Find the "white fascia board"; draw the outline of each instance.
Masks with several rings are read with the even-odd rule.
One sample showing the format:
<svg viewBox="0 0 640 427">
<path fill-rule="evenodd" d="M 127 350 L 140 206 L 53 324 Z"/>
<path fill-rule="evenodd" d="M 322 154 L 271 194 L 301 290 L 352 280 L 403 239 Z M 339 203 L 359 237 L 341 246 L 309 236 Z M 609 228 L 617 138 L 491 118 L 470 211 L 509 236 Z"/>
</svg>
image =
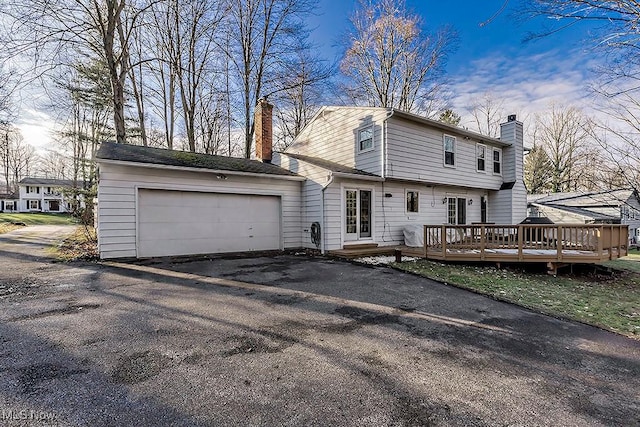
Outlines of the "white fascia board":
<svg viewBox="0 0 640 427">
<path fill-rule="evenodd" d="M 356 174 L 340 172 L 331 172 L 331 175 L 338 178 L 345 178 L 357 180 L 372 181 L 381 182 L 385 181 L 385 179 L 379 176 L 375 176 Z"/>
</svg>

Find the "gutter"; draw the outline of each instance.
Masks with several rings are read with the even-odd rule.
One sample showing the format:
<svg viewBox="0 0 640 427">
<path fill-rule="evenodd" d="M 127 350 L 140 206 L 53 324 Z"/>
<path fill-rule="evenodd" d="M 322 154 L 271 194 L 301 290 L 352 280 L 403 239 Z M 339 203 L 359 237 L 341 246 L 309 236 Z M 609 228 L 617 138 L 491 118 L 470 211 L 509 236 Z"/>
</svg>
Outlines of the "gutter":
<svg viewBox="0 0 640 427">
<path fill-rule="evenodd" d="M 388 120 L 395 114 L 395 110 L 392 108 L 388 113 L 383 123 L 383 135 L 381 147 L 381 174 L 383 181 L 387 174 L 388 161 L 387 154 L 388 129 Z"/>
<path fill-rule="evenodd" d="M 114 160 L 97 158 L 96 162 L 101 163 L 133 167 L 139 167 L 164 170 L 171 170 L 195 172 L 206 173 L 235 176 L 259 177 L 277 179 L 296 181 L 305 181 L 307 178 L 296 175 L 282 175 L 261 173 L 234 171 L 226 170 L 178 166 L 149 163 L 126 161 Z"/>
<path fill-rule="evenodd" d="M 357 180 L 372 181 L 381 182 L 385 180 L 384 177 L 373 175 L 364 175 L 333 171 L 329 173 L 331 177 L 344 178 Z"/>
</svg>

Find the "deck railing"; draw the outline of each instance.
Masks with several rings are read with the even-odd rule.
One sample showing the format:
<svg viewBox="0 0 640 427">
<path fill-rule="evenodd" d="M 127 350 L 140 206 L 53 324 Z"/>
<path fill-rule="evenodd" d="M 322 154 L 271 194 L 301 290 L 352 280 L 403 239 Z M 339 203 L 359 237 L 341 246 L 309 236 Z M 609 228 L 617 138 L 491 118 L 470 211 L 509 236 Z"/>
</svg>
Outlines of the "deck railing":
<svg viewBox="0 0 640 427">
<path fill-rule="evenodd" d="M 424 225 L 425 254 L 427 258 L 458 260 L 501 260 L 505 261 L 598 262 L 627 255 L 628 225 L 582 224 L 532 224 L 510 225 L 477 224 L 475 225 Z"/>
</svg>

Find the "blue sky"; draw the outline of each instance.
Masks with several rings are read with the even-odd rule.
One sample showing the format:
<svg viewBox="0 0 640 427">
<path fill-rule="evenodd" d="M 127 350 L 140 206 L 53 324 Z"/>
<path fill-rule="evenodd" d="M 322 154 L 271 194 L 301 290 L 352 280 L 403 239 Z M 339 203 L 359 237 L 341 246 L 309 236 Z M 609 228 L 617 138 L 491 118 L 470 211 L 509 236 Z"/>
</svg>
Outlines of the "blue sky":
<svg viewBox="0 0 640 427">
<path fill-rule="evenodd" d="M 597 58 L 590 56 L 586 43 L 589 27 L 578 25 L 548 37 L 528 42 L 523 41 L 529 32 L 539 30 L 545 22 L 542 18 L 534 21 L 518 19 L 518 6 L 521 0 L 510 0 L 505 9 L 486 25 L 479 25 L 495 15 L 504 6 L 504 0 L 461 0 L 453 2 L 446 2 L 439 0 L 407 0 L 408 7 L 422 16 L 427 28 L 434 29 L 444 25 L 452 25 L 459 35 L 459 48 L 450 56 L 447 68 L 447 75 L 451 82 L 454 109 L 464 117 L 465 110 L 478 95 L 489 93 L 503 100 L 505 109 L 528 117 L 547 108 L 552 103 L 586 106 L 587 86 L 590 76 L 589 68 L 597 64 Z M 313 39 L 325 56 L 331 59 L 337 59 L 340 51 L 336 46 L 349 26 L 348 20 L 356 1 L 348 0 L 318 0 L 317 15 L 311 24 L 314 28 Z"/>
</svg>

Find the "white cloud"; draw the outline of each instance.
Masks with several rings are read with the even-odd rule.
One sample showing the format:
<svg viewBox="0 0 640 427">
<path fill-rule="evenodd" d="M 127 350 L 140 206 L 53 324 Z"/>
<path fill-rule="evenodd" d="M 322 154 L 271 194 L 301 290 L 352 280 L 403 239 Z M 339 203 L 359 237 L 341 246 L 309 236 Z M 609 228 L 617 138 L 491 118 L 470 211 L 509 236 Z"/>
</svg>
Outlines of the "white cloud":
<svg viewBox="0 0 640 427">
<path fill-rule="evenodd" d="M 557 50 L 549 52 L 529 55 L 523 54 L 508 55 L 500 53 L 471 62 L 467 68 L 451 78 L 454 96 L 451 106 L 463 116 L 462 125 L 471 127 L 469 111 L 479 97 L 488 94 L 501 102 L 505 114 L 517 113 L 521 117 L 531 117 L 535 114 L 545 112 L 552 104 L 571 105 L 579 107 L 589 114 L 596 114 L 592 108 L 588 88 L 590 80 L 590 70 L 593 65 L 583 53 L 577 50 L 569 52 Z"/>
</svg>

